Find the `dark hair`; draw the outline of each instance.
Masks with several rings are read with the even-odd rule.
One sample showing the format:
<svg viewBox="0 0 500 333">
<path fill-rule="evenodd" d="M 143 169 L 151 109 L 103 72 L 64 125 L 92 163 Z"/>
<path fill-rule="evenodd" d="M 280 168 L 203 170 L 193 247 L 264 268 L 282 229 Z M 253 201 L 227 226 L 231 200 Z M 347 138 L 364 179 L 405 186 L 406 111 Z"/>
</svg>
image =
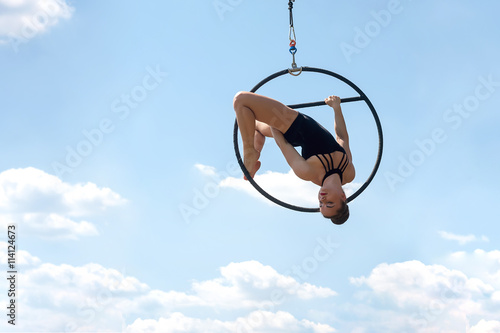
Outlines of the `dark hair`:
<svg viewBox="0 0 500 333">
<path fill-rule="evenodd" d="M 333 223 L 337 225 L 341 225 L 347 221 L 350 215 L 349 210 L 349 208 L 345 201 L 342 201 L 342 202 L 339 209 L 337 214 L 333 216 L 325 218 L 329 218 L 332 222 Z"/>
</svg>

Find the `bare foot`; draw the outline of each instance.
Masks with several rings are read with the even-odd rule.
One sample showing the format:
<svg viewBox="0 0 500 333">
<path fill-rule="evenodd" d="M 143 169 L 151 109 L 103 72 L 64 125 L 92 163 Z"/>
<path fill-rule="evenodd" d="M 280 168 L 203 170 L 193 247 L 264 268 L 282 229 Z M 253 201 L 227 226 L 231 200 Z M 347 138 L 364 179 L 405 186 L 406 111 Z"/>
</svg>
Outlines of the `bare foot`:
<svg viewBox="0 0 500 333">
<path fill-rule="evenodd" d="M 255 167 L 253 171 L 254 172 L 251 172 L 249 171 L 252 178 L 253 179 L 256 172 L 257 172 L 261 165 L 261 163 L 262 162 L 258 161 L 255 163 Z M 246 176 L 243 177 L 245 178 L 243 179 L 248 180 Z"/>
<path fill-rule="evenodd" d="M 260 167 L 262 163 L 258 160 L 260 156 L 260 152 L 254 149 L 248 149 L 248 150 L 244 152 L 244 164 L 250 175 L 253 178 L 256 173 Z M 243 179 L 248 180 L 246 176 L 245 175 Z"/>
</svg>

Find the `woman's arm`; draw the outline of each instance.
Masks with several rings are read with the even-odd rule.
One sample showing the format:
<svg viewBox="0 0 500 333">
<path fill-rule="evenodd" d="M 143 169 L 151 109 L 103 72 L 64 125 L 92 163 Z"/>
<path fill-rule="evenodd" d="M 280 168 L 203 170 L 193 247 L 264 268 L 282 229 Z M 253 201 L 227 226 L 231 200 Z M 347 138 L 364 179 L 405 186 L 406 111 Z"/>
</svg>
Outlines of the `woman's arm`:
<svg viewBox="0 0 500 333">
<path fill-rule="evenodd" d="M 344 148 L 349 159 L 352 164 L 352 155 L 350 150 L 349 141 L 349 137 L 346 125 L 340 104 L 341 100 L 338 96 L 329 96 L 325 101 L 326 104 L 333 108 L 335 116 L 335 124 L 334 128 L 337 142 Z"/>
<path fill-rule="evenodd" d="M 311 167 L 306 161 L 297 151 L 292 145 L 288 143 L 284 137 L 283 133 L 276 129 L 271 127 L 272 134 L 277 144 L 285 158 L 287 162 L 297 176 L 302 179 L 307 181 L 311 180 Z"/>
</svg>

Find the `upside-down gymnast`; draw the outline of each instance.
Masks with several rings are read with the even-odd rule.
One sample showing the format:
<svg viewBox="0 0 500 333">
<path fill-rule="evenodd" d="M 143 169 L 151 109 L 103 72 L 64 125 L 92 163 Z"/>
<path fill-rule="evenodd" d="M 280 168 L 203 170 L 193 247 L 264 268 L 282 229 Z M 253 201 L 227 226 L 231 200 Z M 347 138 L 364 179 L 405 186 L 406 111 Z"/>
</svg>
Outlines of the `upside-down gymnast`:
<svg viewBox="0 0 500 333">
<path fill-rule="evenodd" d="M 261 166 L 259 159 L 266 137 L 273 137 L 289 165 L 297 176 L 303 180 L 312 182 L 320 187 L 318 195 L 320 211 L 325 218 L 329 218 L 335 224 L 343 224 L 349 217 L 349 210 L 342 186 L 352 181 L 355 176 L 355 170 L 349 145 L 349 138 L 340 103 L 340 98 L 336 96 L 330 96 L 325 99 L 325 103 L 334 109 L 335 123 L 334 127 L 336 138 L 327 130 L 313 119 L 271 98 L 253 93 L 247 92 L 239 92 L 234 98 L 234 108 L 243 143 L 244 164 L 252 178 Z M 302 147 L 301 154 L 293 147 Z"/>
</svg>

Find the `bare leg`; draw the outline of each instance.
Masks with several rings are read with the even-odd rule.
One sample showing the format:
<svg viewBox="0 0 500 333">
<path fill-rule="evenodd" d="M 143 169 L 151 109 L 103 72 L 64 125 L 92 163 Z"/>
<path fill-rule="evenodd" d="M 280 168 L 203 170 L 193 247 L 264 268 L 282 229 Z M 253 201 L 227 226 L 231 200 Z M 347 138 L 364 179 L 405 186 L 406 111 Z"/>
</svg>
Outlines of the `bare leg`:
<svg viewBox="0 0 500 333">
<path fill-rule="evenodd" d="M 254 147 L 258 152 L 262 152 L 263 147 L 265 143 L 265 139 L 266 137 L 259 132 L 260 131 L 256 130 L 254 138 Z"/>
<path fill-rule="evenodd" d="M 268 137 L 272 137 L 272 133 L 269 125 L 266 124 L 259 121 L 256 121 L 256 129 L 254 141 L 254 147 L 257 151 L 261 152 L 265 143 L 265 138 Z"/>
<path fill-rule="evenodd" d="M 260 152 L 255 147 L 257 130 L 256 132 L 256 120 L 252 110 L 245 106 L 238 106 L 236 113 L 237 117 L 238 127 L 239 127 L 243 142 L 243 152 L 244 164 L 253 179 L 253 177 L 260 167 L 260 160 L 259 162 Z M 244 178 L 246 179 L 246 175 Z"/>
<path fill-rule="evenodd" d="M 256 121 L 256 130 L 265 137 L 273 137 L 272 132 L 270 126 L 260 121 Z"/>
<path fill-rule="evenodd" d="M 243 142 L 244 158 L 244 164 L 253 178 L 261 164 L 259 160 L 261 150 L 264 144 L 265 136 L 272 136 L 269 126 L 274 127 L 284 133 L 285 133 L 298 115 L 296 111 L 273 99 L 252 93 L 244 92 L 239 92 L 234 99 L 234 107 Z"/>
</svg>

